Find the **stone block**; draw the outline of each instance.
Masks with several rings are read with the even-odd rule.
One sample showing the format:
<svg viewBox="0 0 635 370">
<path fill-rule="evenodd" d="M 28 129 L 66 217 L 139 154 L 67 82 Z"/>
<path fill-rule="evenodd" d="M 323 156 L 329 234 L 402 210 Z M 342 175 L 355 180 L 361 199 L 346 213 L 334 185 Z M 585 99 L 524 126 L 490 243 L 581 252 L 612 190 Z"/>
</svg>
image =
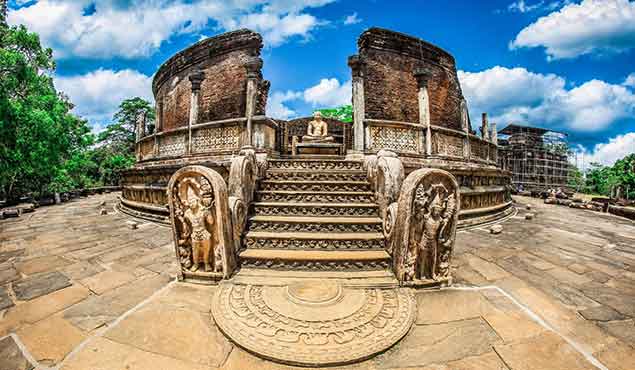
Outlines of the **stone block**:
<svg viewBox="0 0 635 370">
<path fill-rule="evenodd" d="M 7 265 L 1 266 L 0 267 L 0 285 L 6 284 L 6 283 L 14 281 L 19 280 L 21 277 L 17 270 L 8 264 Z"/>
<path fill-rule="evenodd" d="M 382 364 L 380 368 L 413 367 L 456 361 L 467 357 L 481 355 L 490 351 L 493 345 L 503 343 L 488 324 L 479 318 L 432 325 L 415 326 L 405 338 L 392 350 L 383 355 L 381 360 Z"/>
<path fill-rule="evenodd" d="M 56 256 L 44 256 L 27 260 L 16 264 L 16 268 L 23 274 L 28 275 L 32 275 L 37 274 L 43 272 L 49 272 L 68 265 L 72 262 L 62 257 Z"/>
<path fill-rule="evenodd" d="M 162 304 L 150 304 L 129 316 L 105 334 L 106 338 L 144 350 L 177 359 L 202 365 L 217 367 L 224 362 L 232 347 L 230 343 L 212 322 L 210 315 Z"/>
<path fill-rule="evenodd" d="M 4 209 L 2 213 L 4 218 L 12 218 L 19 217 L 20 215 L 19 210 L 15 208 L 11 208 L 9 209 Z"/>
<path fill-rule="evenodd" d="M 556 369 L 579 370 L 596 370 L 596 367 L 586 360 L 577 350 L 572 347 L 554 332 L 546 332 L 528 341 L 503 345 L 494 345 L 495 350 L 498 354 L 509 367 L 514 370 L 535 370 Z"/>
<path fill-rule="evenodd" d="M 534 214 L 532 213 L 529 213 L 525 214 L 525 219 L 528 220 L 532 220 L 534 218 Z"/>
<path fill-rule="evenodd" d="M 503 226 L 501 225 L 494 225 L 490 227 L 490 233 L 493 234 L 498 234 L 502 233 L 503 229 Z"/>
<path fill-rule="evenodd" d="M 4 287 L 0 287 L 0 311 L 13 306 L 15 305 L 9 296 L 6 288 Z"/>
<path fill-rule="evenodd" d="M 97 264 L 86 261 L 81 261 L 74 264 L 65 267 L 59 270 L 70 278 L 74 280 L 80 280 L 94 275 L 103 271 L 105 271 L 103 267 Z"/>
<path fill-rule="evenodd" d="M 28 300 L 39 297 L 69 286 L 71 285 L 70 280 L 63 274 L 57 271 L 44 273 L 31 276 L 13 284 L 13 290 L 18 300 Z"/>
<path fill-rule="evenodd" d="M 111 270 L 107 270 L 87 278 L 81 280 L 80 283 L 91 290 L 93 292 L 99 295 L 135 280 L 135 275 L 129 273 Z"/>
<path fill-rule="evenodd" d="M 603 305 L 599 306 L 590 308 L 583 310 L 578 311 L 585 319 L 595 321 L 607 321 L 622 320 L 626 318 L 625 316 L 610 307 Z"/>
<path fill-rule="evenodd" d="M 528 316 L 521 312 L 509 312 L 505 313 L 499 312 L 494 313 L 485 313 L 483 317 L 503 340 L 507 343 L 517 341 L 536 336 L 544 332 L 546 329 L 534 321 Z"/>
<path fill-rule="evenodd" d="M 31 370 L 35 367 L 28 361 L 12 337 L 6 337 L 0 340 L 0 369 L 7 370 Z"/>
<path fill-rule="evenodd" d="M 45 365 L 50 366 L 58 363 L 62 360 L 80 343 L 86 338 L 85 334 L 62 318 L 57 315 L 38 322 L 32 325 L 23 326 L 17 333 L 20 339 L 25 345 L 35 360 Z"/>
<path fill-rule="evenodd" d="M 417 306 L 418 310 L 416 322 L 418 325 L 425 324 L 436 324 L 461 320 L 474 319 L 479 317 L 488 312 L 493 312 L 494 308 L 479 292 L 473 291 L 451 290 L 423 292 L 417 294 Z M 452 310 L 447 308 L 452 306 Z"/>
</svg>

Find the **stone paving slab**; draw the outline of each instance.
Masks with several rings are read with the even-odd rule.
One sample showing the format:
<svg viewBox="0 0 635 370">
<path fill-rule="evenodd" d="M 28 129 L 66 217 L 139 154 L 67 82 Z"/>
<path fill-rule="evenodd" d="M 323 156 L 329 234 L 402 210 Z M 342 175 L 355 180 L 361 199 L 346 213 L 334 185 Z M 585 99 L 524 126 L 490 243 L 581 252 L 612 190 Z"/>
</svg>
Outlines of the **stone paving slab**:
<svg viewBox="0 0 635 370">
<path fill-rule="evenodd" d="M 0 369 L 5 370 L 32 370 L 33 368 L 32 364 L 28 361 L 12 337 L 5 337 L 0 340 Z"/>
<path fill-rule="evenodd" d="M 69 279 L 61 273 L 57 271 L 50 272 L 34 275 L 12 284 L 15 295 L 18 300 L 30 300 L 45 295 L 72 285 Z"/>
<path fill-rule="evenodd" d="M 3 310 L 10 307 L 14 306 L 14 304 L 9 295 L 6 288 L 2 287 L 0 287 L 0 310 Z"/>
</svg>

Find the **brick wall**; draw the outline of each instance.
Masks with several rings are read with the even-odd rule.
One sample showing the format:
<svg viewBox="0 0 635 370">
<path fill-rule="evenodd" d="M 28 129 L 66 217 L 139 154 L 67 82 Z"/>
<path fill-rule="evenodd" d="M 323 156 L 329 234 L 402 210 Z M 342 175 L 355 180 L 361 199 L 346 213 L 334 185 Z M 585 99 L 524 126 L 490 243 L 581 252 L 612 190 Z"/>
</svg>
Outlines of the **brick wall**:
<svg viewBox="0 0 635 370">
<path fill-rule="evenodd" d="M 454 58 L 449 54 L 438 47 L 416 38 L 392 31 L 376 28 L 371 28 L 363 33 L 358 40 L 359 55 L 364 65 L 364 79 L 365 109 L 367 118 L 412 122 L 416 123 L 420 120 L 417 99 L 418 89 L 416 80 L 413 75 L 414 69 L 423 68 L 430 74 L 428 85 L 430 101 L 430 116 L 432 124 L 460 130 L 460 105 L 462 94 L 457 75 Z"/>
</svg>

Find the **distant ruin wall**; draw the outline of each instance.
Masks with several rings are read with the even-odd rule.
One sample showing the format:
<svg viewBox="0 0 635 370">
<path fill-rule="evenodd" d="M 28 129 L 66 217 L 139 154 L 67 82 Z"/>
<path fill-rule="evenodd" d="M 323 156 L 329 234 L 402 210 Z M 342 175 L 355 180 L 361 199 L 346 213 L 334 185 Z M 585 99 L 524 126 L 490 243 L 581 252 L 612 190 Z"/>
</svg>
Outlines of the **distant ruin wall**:
<svg viewBox="0 0 635 370">
<path fill-rule="evenodd" d="M 458 79 L 454 58 L 450 54 L 435 46 L 417 38 L 392 31 L 376 28 L 371 28 L 363 33 L 358 40 L 359 56 L 364 66 L 365 118 L 410 122 L 419 123 L 418 88 L 414 73 L 415 69 L 423 69 L 429 73 L 428 87 L 430 103 L 430 114 L 431 124 L 454 129 L 461 130 L 460 109 L 462 94 Z"/>
<path fill-rule="evenodd" d="M 247 30 L 239 30 L 206 39 L 176 54 L 160 67 L 154 78 L 153 87 L 159 118 L 158 131 L 170 131 L 188 125 L 192 87 L 189 76 L 198 72 L 204 72 L 204 78 L 200 86 L 197 123 L 202 123 L 245 116 L 246 102 L 247 76 L 246 64 L 255 57 L 259 57 L 262 46 L 262 37 L 257 33 Z M 263 80 L 258 70 L 258 89 L 256 103 L 256 115 L 264 114 L 269 86 L 269 82 Z"/>
</svg>

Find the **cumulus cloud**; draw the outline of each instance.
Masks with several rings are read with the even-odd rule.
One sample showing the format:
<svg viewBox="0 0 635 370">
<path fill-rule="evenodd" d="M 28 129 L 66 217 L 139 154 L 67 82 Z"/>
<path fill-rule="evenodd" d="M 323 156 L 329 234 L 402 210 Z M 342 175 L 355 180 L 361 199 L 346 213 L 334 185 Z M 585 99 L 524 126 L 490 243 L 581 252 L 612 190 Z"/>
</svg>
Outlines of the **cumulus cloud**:
<svg viewBox="0 0 635 370">
<path fill-rule="evenodd" d="M 566 88 L 566 81 L 561 77 L 551 74 L 532 73 L 524 68 L 508 68 L 497 66 L 481 72 L 469 72 L 459 71 L 459 78 L 472 115 L 488 112 L 492 120 L 502 125 L 511 122 L 520 122 L 566 128 L 582 132 L 600 131 L 607 128 L 615 121 L 633 116 L 635 112 L 635 93 L 624 86 L 612 84 L 598 80 L 592 80 L 571 89 Z"/>
<path fill-rule="evenodd" d="M 296 112 L 285 105 L 285 103 L 302 97 L 302 94 L 299 92 L 290 91 L 284 92 L 277 91 L 272 93 L 268 99 L 267 106 L 267 116 L 274 118 L 281 119 L 288 119 L 292 117 L 296 116 Z"/>
<path fill-rule="evenodd" d="M 337 78 L 323 78 L 317 84 L 300 91 L 294 91 L 290 90 L 285 92 L 279 91 L 272 92 L 269 97 L 267 107 L 267 115 L 273 118 L 286 119 L 293 118 L 299 115 L 297 111 L 289 107 L 289 103 L 294 104 L 301 104 L 308 105 L 313 108 L 334 107 L 349 104 L 351 104 L 352 88 L 350 80 L 340 84 Z"/>
<path fill-rule="evenodd" d="M 134 70 L 127 69 L 118 71 L 101 69 L 82 75 L 69 77 L 65 76 L 55 76 L 54 81 L 56 89 L 68 95 L 75 106 L 73 112 L 89 120 L 95 130 L 99 131 L 104 123 L 109 123 L 122 100 L 137 96 L 153 102 L 151 86 L 151 77 Z"/>
<path fill-rule="evenodd" d="M 622 84 L 622 85 L 631 87 L 635 87 L 635 73 L 631 73 L 625 80 Z"/>
<path fill-rule="evenodd" d="M 579 158 L 584 158 L 584 169 L 588 168 L 590 163 L 599 163 L 606 166 L 613 165 L 618 160 L 630 154 L 635 153 L 635 132 L 631 132 L 623 135 L 619 135 L 610 139 L 608 143 L 602 143 L 596 144 L 590 152 L 583 147 L 578 145 L 577 154 Z"/>
<path fill-rule="evenodd" d="M 352 91 L 351 80 L 341 83 L 335 78 L 325 79 L 320 80 L 318 84 L 305 90 L 303 95 L 306 102 L 310 103 L 314 106 L 322 106 L 326 107 L 337 106 L 348 104 L 351 104 Z"/>
<path fill-rule="evenodd" d="M 356 24 L 362 22 L 362 19 L 357 16 L 359 15 L 355 12 L 352 14 L 347 16 L 343 21 L 344 25 L 349 25 Z"/>
<path fill-rule="evenodd" d="M 561 9 L 542 17 L 522 30 L 510 44 L 511 49 L 526 47 L 545 47 L 548 59 L 556 59 L 571 58 L 586 54 L 597 53 L 601 54 L 622 52 L 635 47 L 635 3 L 628 0 L 585 0 L 579 4 L 568 4 Z"/>
<path fill-rule="evenodd" d="M 107 58 L 114 57 L 133 58 L 146 57 L 157 51 L 164 42 L 179 34 L 196 34 L 209 28 L 227 30 L 249 27 L 262 33 L 266 43 L 270 46 L 277 46 L 295 36 L 307 39 L 313 30 L 326 22 L 306 13 L 307 9 L 325 5 L 334 0 L 305 0 L 301 1 L 279 0 L 230 0 L 226 1 L 208 0 L 140 0 L 130 3 L 114 0 L 96 1 L 88 0 L 41 0 L 21 8 L 10 11 L 8 16 L 10 24 L 24 24 L 40 35 L 45 45 L 53 48 L 57 58 L 79 57 L 88 58 Z"/>
</svg>

